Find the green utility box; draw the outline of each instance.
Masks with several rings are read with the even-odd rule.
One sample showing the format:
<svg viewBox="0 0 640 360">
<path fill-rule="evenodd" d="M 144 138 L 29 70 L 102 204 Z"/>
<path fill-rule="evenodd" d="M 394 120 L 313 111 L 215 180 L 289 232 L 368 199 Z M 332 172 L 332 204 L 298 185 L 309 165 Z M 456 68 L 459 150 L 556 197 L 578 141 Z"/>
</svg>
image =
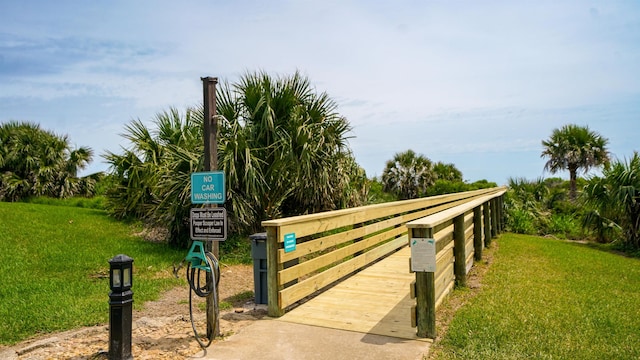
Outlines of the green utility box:
<svg viewBox="0 0 640 360">
<path fill-rule="evenodd" d="M 249 236 L 252 244 L 251 251 L 254 268 L 254 282 L 255 304 L 268 304 L 267 270 L 267 248 L 266 244 L 267 236 L 266 232 L 264 233 L 257 233 Z"/>
</svg>

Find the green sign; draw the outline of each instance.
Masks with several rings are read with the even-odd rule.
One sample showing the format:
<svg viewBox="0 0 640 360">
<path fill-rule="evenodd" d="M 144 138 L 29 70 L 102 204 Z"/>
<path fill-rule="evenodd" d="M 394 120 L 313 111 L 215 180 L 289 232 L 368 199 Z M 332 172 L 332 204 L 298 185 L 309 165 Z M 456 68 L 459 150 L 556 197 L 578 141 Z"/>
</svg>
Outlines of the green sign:
<svg viewBox="0 0 640 360">
<path fill-rule="evenodd" d="M 296 237 L 295 233 L 289 233 L 284 235 L 284 247 L 285 253 L 287 253 L 295 250 L 296 248 Z"/>
<path fill-rule="evenodd" d="M 224 204 L 226 200 L 225 179 L 224 172 L 220 171 L 215 171 L 211 172 L 197 172 L 191 174 L 191 202 L 194 204 Z"/>
</svg>

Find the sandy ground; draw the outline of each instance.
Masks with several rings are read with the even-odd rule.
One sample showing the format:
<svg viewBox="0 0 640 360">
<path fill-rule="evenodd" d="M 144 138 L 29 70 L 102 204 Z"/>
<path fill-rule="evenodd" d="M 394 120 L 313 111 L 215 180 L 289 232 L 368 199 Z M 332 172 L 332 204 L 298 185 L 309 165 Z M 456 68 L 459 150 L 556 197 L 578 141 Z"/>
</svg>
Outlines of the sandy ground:
<svg viewBox="0 0 640 360">
<path fill-rule="evenodd" d="M 157 301 L 145 303 L 143 310 L 133 312 L 134 321 L 132 335 L 132 353 L 135 359 L 186 359 L 201 352 L 201 348 L 195 339 L 190 320 L 188 300 L 189 290 L 187 285 L 169 290 Z M 107 325 L 102 325 L 53 334 L 28 340 L 11 347 L 0 347 L 0 360 L 42 359 L 107 360 L 109 331 Z M 490 249 L 485 249 L 482 262 L 476 264 L 468 275 L 467 282 L 469 291 L 459 292 L 448 297 L 439 308 L 436 318 L 438 336 L 431 350 L 431 354 L 440 352 L 440 341 L 456 311 L 476 295 L 480 290 L 483 277 L 493 261 L 493 255 L 499 246 L 495 241 Z M 215 348 L 215 342 L 220 341 L 255 321 L 266 316 L 266 305 L 256 305 L 251 301 L 234 302 L 232 309 L 220 311 L 220 327 L 221 337 L 217 338 L 211 346 Z M 220 300 L 231 302 L 230 297 L 253 290 L 253 267 L 249 265 L 238 265 L 221 268 Z M 196 329 L 203 334 L 206 330 L 204 308 L 204 299 L 199 299 L 195 306 Z M 182 269 L 179 276 L 185 276 Z"/>
<path fill-rule="evenodd" d="M 133 312 L 132 353 L 135 359 L 183 359 L 198 353 L 201 349 L 195 338 L 189 316 L 189 289 L 187 285 L 168 290 L 158 301 L 145 303 L 143 310 Z M 107 359 L 109 344 L 109 330 L 107 325 L 102 325 L 53 334 L 28 340 L 11 347 L 0 347 L 0 359 L 32 359 L 36 360 L 45 359 Z M 220 327 L 221 339 L 234 333 L 239 329 L 266 315 L 266 306 L 257 306 L 251 301 L 244 301 L 233 303 L 233 308 L 220 312 Z M 253 291 L 253 268 L 249 265 L 222 266 L 219 289 L 221 301 L 231 302 L 229 298 L 234 295 Z M 196 320 L 196 328 L 199 333 L 206 333 L 204 306 L 205 300 L 196 297 L 194 316 Z M 184 277 L 184 268 L 179 274 Z"/>
</svg>

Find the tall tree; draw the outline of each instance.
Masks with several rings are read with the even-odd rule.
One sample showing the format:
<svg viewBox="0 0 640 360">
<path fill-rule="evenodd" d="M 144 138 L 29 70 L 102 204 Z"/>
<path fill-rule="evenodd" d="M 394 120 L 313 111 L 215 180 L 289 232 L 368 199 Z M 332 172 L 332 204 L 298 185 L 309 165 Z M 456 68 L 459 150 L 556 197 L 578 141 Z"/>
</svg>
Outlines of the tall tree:
<svg viewBox="0 0 640 360">
<path fill-rule="evenodd" d="M 363 186 L 366 177 L 361 169 L 353 171 L 355 161 L 347 144 L 348 134 L 351 129 L 347 120 L 337 113 L 337 104 L 325 93 L 317 93 L 307 78 L 298 73 L 285 77 L 274 77 L 262 72 L 245 74 L 235 86 L 223 83 L 220 90 L 218 110 L 223 122 L 220 130 L 225 133 L 222 144 L 224 157 L 220 161 L 233 179 L 240 185 L 237 189 L 252 200 L 254 216 L 259 219 L 272 218 L 282 215 L 300 214 L 301 210 L 308 213 L 359 204 L 362 200 L 361 196 L 350 196 L 359 193 L 351 191 L 352 185 Z M 352 183 L 358 177 L 359 185 Z"/>
<path fill-rule="evenodd" d="M 576 200 L 576 183 L 578 171 L 581 171 L 585 173 L 592 168 L 606 164 L 609 160 L 609 154 L 607 148 L 608 140 L 597 133 L 591 130 L 586 126 L 581 126 L 570 124 L 558 129 L 554 129 L 549 139 L 541 141 L 544 148 L 541 157 L 548 158 L 544 168 L 554 174 L 560 171 L 568 170 L 570 175 L 570 199 Z"/>
<path fill-rule="evenodd" d="M 117 184 L 107 192 L 110 210 L 113 215 L 120 218 L 129 217 L 138 217 L 165 223 L 169 227 L 174 225 L 172 216 L 156 216 L 158 205 L 163 201 L 171 202 L 181 198 L 174 194 L 169 197 L 164 195 L 160 185 L 173 186 L 172 181 L 181 180 L 187 194 L 190 194 L 189 183 L 189 173 L 202 168 L 201 154 L 203 153 L 202 128 L 202 111 L 188 109 L 183 116 L 176 108 L 156 114 L 153 121 L 157 129 L 151 130 L 141 120 L 135 120 L 124 127 L 126 131 L 123 135 L 129 142 L 129 147 L 120 154 L 108 152 L 103 156 L 111 166 L 111 172 Z M 180 152 L 188 160 L 187 164 L 176 162 Z M 180 176 L 179 171 L 186 172 L 186 179 Z M 183 218 L 177 221 L 181 224 Z"/>
<path fill-rule="evenodd" d="M 433 170 L 438 180 L 455 181 L 463 181 L 463 174 L 455 165 L 451 163 L 447 164 L 439 161 L 433 165 Z"/>
<path fill-rule="evenodd" d="M 77 178 L 77 172 L 85 167 L 92 160 L 93 152 L 88 146 L 72 149 L 67 136 L 61 136 L 41 128 L 39 124 L 27 122 L 18 122 L 12 121 L 0 125 L 0 200 L 15 201 L 31 196 L 66 197 L 76 195 L 85 195 L 91 193 L 95 182 L 92 177 Z"/>
<path fill-rule="evenodd" d="M 413 150 L 408 150 L 404 152 L 395 154 L 392 160 L 387 161 L 385 168 L 382 175 L 382 181 L 385 191 L 393 192 L 398 195 L 400 199 L 409 199 L 416 198 L 423 195 L 426 191 L 428 187 L 434 183 L 436 178 L 431 160 L 424 156 L 416 154 Z"/>
<path fill-rule="evenodd" d="M 346 119 L 336 112 L 336 104 L 325 93 L 317 94 L 308 79 L 297 73 L 286 77 L 273 77 L 264 73 L 246 73 L 238 82 L 231 84 L 224 82 L 217 88 L 218 130 L 218 167 L 226 173 L 227 205 L 234 227 L 249 231 L 261 230 L 260 221 L 284 215 L 295 215 L 361 204 L 366 197 L 365 186 L 366 174 L 356 163 L 346 141 L 350 128 Z M 113 192 L 111 198 L 114 212 L 121 216 L 131 215 L 146 218 L 169 227 L 172 242 L 183 246 L 188 239 L 188 214 L 190 206 L 190 173 L 203 169 L 202 120 L 202 108 L 188 110 L 183 118 L 174 109 L 155 118 L 158 131 L 149 130 L 137 120 L 128 126 L 126 136 L 133 145 L 122 154 L 107 153 L 106 157 L 120 183 L 120 188 Z"/>
<path fill-rule="evenodd" d="M 615 240 L 616 234 L 621 233 L 624 247 L 630 250 L 640 250 L 640 155 L 635 151 L 633 156 L 626 161 L 616 161 L 604 168 L 602 177 L 596 176 L 590 179 L 585 189 L 585 198 L 588 204 L 595 208 L 585 216 L 584 225 L 596 230 L 600 241 L 608 241 Z"/>
</svg>

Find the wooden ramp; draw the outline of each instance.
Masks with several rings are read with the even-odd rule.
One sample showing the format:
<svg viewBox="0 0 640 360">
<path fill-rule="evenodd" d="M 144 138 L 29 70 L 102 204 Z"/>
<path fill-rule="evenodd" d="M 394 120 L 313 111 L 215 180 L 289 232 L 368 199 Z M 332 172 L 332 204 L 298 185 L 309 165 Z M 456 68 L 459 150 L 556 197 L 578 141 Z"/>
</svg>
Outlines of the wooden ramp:
<svg viewBox="0 0 640 360">
<path fill-rule="evenodd" d="M 409 272 L 410 247 L 406 247 L 377 263 L 361 271 L 285 314 L 277 320 L 288 322 L 395 337 L 399 338 L 430 341 L 416 336 L 416 328 L 411 328 L 411 308 L 415 303 L 415 299 L 410 298 L 410 284 L 415 278 L 415 274 Z"/>
</svg>

